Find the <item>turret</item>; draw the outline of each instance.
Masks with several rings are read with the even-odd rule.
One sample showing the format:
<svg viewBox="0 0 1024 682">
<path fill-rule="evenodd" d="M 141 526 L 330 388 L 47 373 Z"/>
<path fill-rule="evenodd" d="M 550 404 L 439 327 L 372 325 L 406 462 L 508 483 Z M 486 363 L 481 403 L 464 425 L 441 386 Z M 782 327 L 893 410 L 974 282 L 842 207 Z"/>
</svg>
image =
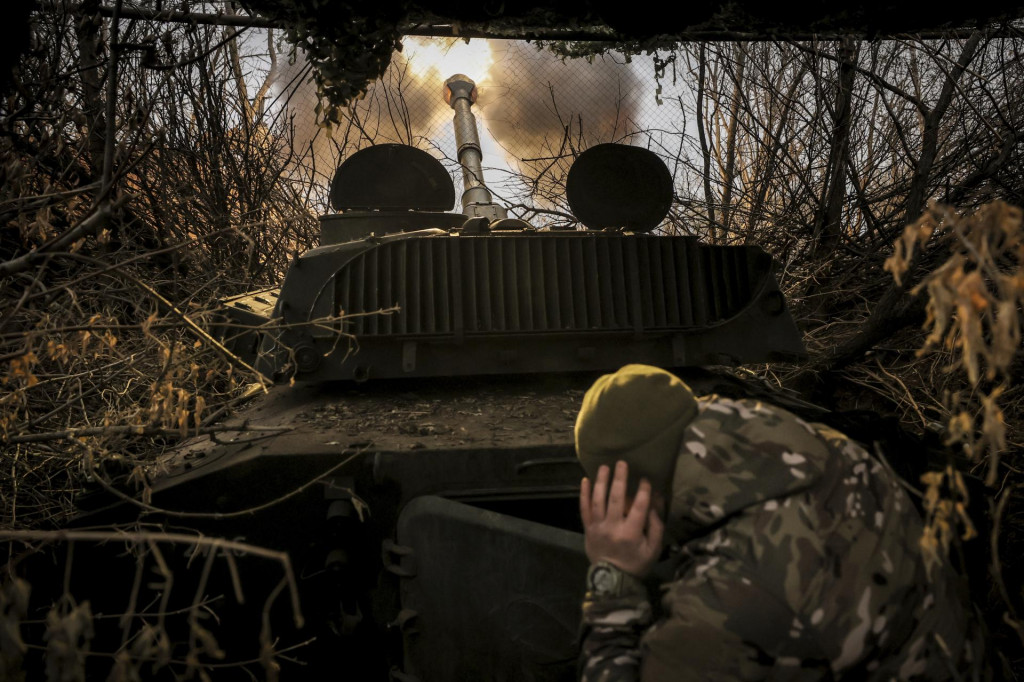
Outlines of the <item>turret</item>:
<svg viewBox="0 0 1024 682">
<path fill-rule="evenodd" d="M 772 260 L 760 247 L 707 245 L 690 236 L 657 234 L 674 200 L 674 181 L 664 161 L 649 149 L 619 144 L 598 144 L 578 154 L 567 174 L 565 195 L 570 209 L 584 230 L 545 230 L 508 216 L 484 183 L 480 142 L 472 107 L 476 99 L 476 83 L 460 73 L 444 81 L 444 100 L 453 108 L 457 156 L 463 177 L 462 212 L 453 213 L 457 195 L 448 169 L 428 152 L 401 144 L 378 145 L 355 152 L 338 168 L 331 186 L 331 204 L 338 213 L 321 217 L 322 245 L 299 256 L 290 267 L 280 290 L 256 292 L 225 301 L 228 318 L 252 330 L 233 338 L 229 344 L 246 361 L 273 380 L 321 381 L 613 370 L 630 361 L 672 367 L 749 363 L 800 357 L 805 350 L 772 271 Z"/>
</svg>

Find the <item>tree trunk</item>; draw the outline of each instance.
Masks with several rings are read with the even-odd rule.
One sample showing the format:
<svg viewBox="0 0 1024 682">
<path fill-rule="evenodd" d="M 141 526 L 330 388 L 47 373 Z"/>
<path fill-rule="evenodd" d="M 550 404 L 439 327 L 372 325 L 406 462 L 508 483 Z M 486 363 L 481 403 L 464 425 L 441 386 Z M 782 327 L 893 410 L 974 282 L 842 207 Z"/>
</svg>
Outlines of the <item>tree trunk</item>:
<svg viewBox="0 0 1024 682">
<path fill-rule="evenodd" d="M 103 22 L 99 14 L 100 0 L 84 0 L 81 6 L 82 19 L 76 24 L 76 36 L 78 44 L 82 86 L 83 110 L 88 123 L 88 164 L 91 171 L 90 181 L 96 181 L 101 175 L 104 161 L 106 121 L 103 91 L 104 83 L 100 68 L 104 60 L 104 51 L 101 34 Z"/>
<path fill-rule="evenodd" d="M 907 313 L 917 306 L 906 296 L 920 258 L 917 252 L 900 284 L 893 282 L 873 308 L 868 318 L 856 334 L 821 357 L 808 368 L 812 371 L 828 372 L 838 370 L 858 359 L 873 346 L 918 318 Z M 933 108 L 923 112 L 923 130 L 921 151 L 910 186 L 900 227 L 910 224 L 921 215 L 926 200 L 931 173 L 937 153 L 939 125 L 951 101 L 959 79 L 978 51 L 983 35 L 982 31 L 976 31 L 965 43 L 957 63 L 948 71 L 941 91 Z"/>
<path fill-rule="evenodd" d="M 698 86 L 696 100 L 698 136 L 703 160 L 703 180 L 709 223 L 713 230 L 716 223 L 715 205 L 710 182 L 710 173 L 711 163 L 710 152 L 705 131 L 705 126 L 707 119 L 704 115 L 704 98 L 706 87 L 706 70 L 707 60 L 705 44 L 701 42 L 698 60 Z"/>
<path fill-rule="evenodd" d="M 815 230 L 814 256 L 825 256 L 835 250 L 842 238 L 842 211 L 846 196 L 846 171 L 852 120 L 852 93 L 855 77 L 855 67 L 858 49 L 858 41 L 851 37 L 844 37 L 840 45 L 835 104 L 833 111 L 833 126 L 826 180 L 826 189 L 823 204 Z"/>
<path fill-rule="evenodd" d="M 734 78 L 734 86 L 730 105 L 726 144 L 726 155 L 725 166 L 722 173 L 723 190 L 721 203 L 723 236 L 727 237 L 730 230 L 732 193 L 735 176 L 736 150 L 735 146 L 738 123 L 743 76 L 746 57 L 745 43 L 740 43 L 736 48 L 736 72 Z"/>
</svg>

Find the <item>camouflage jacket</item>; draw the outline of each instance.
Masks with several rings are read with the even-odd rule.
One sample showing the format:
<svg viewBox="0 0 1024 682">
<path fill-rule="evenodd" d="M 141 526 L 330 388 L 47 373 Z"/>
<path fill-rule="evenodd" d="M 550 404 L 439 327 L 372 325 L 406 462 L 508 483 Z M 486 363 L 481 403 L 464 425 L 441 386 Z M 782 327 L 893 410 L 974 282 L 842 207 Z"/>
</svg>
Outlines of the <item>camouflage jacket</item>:
<svg viewBox="0 0 1024 682">
<path fill-rule="evenodd" d="M 956 576 L 947 564 L 926 570 L 919 547 L 923 521 L 893 473 L 844 435 L 825 426 L 808 423 L 782 409 L 751 400 L 735 401 L 713 397 L 700 399 L 700 411 L 685 433 L 674 476 L 666 536 L 671 541 L 659 605 L 641 594 L 585 604 L 581 677 L 589 682 L 620 680 L 940 680 L 954 678 L 980 658 L 979 639 L 966 633 L 969 617 L 957 596 Z"/>
</svg>

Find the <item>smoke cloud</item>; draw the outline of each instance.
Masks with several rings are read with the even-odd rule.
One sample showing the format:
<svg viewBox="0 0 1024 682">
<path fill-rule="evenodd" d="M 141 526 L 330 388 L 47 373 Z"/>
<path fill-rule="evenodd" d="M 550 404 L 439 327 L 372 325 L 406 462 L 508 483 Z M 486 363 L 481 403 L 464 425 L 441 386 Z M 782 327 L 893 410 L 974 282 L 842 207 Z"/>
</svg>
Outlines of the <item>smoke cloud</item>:
<svg viewBox="0 0 1024 682">
<path fill-rule="evenodd" d="M 473 74 L 470 63 L 460 70 L 478 81 L 479 100 L 474 110 L 479 125 L 487 180 L 499 196 L 517 192 L 499 187 L 504 183 L 536 171 L 537 160 L 560 156 L 571 157 L 590 146 L 609 141 L 624 141 L 640 127 L 636 119 L 639 97 L 650 96 L 650 86 L 643 84 L 635 66 L 609 56 L 589 62 L 581 59 L 564 61 L 525 42 L 486 41 L 493 62 L 482 79 Z M 457 186 L 461 188 L 452 123 L 452 111 L 442 98 L 443 81 L 454 73 L 442 73 L 441 68 L 458 68 L 458 64 L 428 68 L 413 62 L 428 59 L 429 52 L 411 46 L 401 53 L 397 53 L 387 74 L 369 88 L 365 98 L 353 104 L 349 120 L 329 133 L 316 122 L 317 98 L 305 60 L 283 61 L 274 75 L 274 89 L 293 126 L 293 146 L 301 176 L 323 189 L 315 193 L 327 211 L 326 191 L 334 170 L 344 158 L 367 145 L 394 142 L 408 144 L 430 151 L 447 164 Z"/>
<path fill-rule="evenodd" d="M 514 158 L 525 159 L 580 151 L 595 144 L 621 140 L 638 129 L 636 120 L 637 100 L 641 93 L 641 84 L 633 66 L 608 55 L 590 62 L 580 59 L 564 61 L 527 43 L 509 42 L 495 47 L 496 57 L 488 84 L 481 89 L 478 107 L 492 135 Z"/>
</svg>

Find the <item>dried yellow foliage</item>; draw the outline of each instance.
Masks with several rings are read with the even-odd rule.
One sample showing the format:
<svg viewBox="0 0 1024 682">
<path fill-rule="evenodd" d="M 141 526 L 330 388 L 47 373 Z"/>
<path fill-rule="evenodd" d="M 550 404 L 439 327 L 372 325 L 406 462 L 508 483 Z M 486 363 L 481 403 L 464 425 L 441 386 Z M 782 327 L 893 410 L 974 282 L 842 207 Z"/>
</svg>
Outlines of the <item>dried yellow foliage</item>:
<svg viewBox="0 0 1024 682">
<path fill-rule="evenodd" d="M 197 429 L 202 425 L 202 416 L 206 408 L 206 398 L 201 394 L 199 383 L 203 375 L 201 367 L 190 359 L 184 344 L 172 343 L 161 348 L 161 356 L 165 369 L 163 376 L 152 384 L 148 409 L 144 418 L 147 424 L 179 431 L 182 437 L 188 436 L 191 427 Z"/>
<path fill-rule="evenodd" d="M 51 339 L 46 342 L 46 353 L 48 358 L 59 363 L 64 364 L 71 358 L 71 351 L 64 342 Z"/>
<path fill-rule="evenodd" d="M 909 266 L 918 245 L 923 246 L 930 240 L 942 218 L 934 209 L 936 207 L 931 207 L 914 223 L 906 227 L 903 233 L 894 245 L 894 252 L 886 261 L 884 265 L 885 270 L 891 272 L 897 283 L 902 285 L 902 278 Z"/>
<path fill-rule="evenodd" d="M 33 373 L 33 369 L 38 362 L 38 358 L 34 352 L 30 350 L 23 354 L 13 358 L 9 361 L 7 372 L 2 381 L 3 385 L 17 385 L 32 386 L 39 382 Z"/>
<path fill-rule="evenodd" d="M 929 577 L 933 568 L 941 564 L 943 558 L 948 552 L 951 543 L 956 534 L 965 541 L 975 537 L 977 533 L 967 511 L 969 496 L 961 473 L 948 466 L 943 472 L 929 472 L 921 476 L 921 481 L 925 486 L 923 500 L 926 516 L 926 522 L 924 532 L 919 541 Z"/>
<path fill-rule="evenodd" d="M 949 249 L 948 259 L 925 275 L 912 291 L 915 295 L 925 290 L 928 296 L 924 328 L 929 332 L 918 356 L 940 348 L 951 352 L 973 390 L 973 398 L 955 397 L 950 405 L 949 442 L 962 444 L 968 455 L 977 460 L 988 458 L 987 484 L 994 484 L 1000 454 L 1006 447 L 1006 423 L 998 401 L 1006 386 L 1010 366 L 1020 350 L 1024 297 L 1024 210 L 1004 202 L 994 201 L 971 213 L 961 213 L 947 206 L 932 204 L 920 219 L 905 229 L 885 267 L 901 284 L 914 259 L 915 252 L 932 242 Z"/>
</svg>

